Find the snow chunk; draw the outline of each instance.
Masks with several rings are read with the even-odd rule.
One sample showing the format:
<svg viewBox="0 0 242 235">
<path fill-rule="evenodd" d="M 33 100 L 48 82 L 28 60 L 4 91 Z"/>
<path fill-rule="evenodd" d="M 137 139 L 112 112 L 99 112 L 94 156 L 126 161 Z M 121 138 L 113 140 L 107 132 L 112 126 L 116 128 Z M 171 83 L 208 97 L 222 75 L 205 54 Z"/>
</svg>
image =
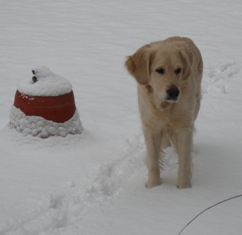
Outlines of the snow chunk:
<svg viewBox="0 0 242 235">
<path fill-rule="evenodd" d="M 12 106 L 10 113 L 10 122 L 9 124 L 10 128 L 14 128 L 25 135 L 29 135 L 36 136 L 43 138 L 47 138 L 51 136 L 60 136 L 65 137 L 69 134 L 81 134 L 83 129 L 82 126 L 81 121 L 80 121 L 78 112 L 76 109 L 75 113 L 72 118 L 67 121 L 63 123 L 58 123 L 44 119 L 44 118 L 37 116 L 27 116 L 19 109 L 14 106 Z"/>
<path fill-rule="evenodd" d="M 20 81 L 17 88 L 19 92 L 27 95 L 34 96 L 57 96 L 66 94 L 72 91 L 72 86 L 70 82 L 65 78 L 55 74 L 51 72 L 49 68 L 45 66 L 40 66 L 32 70 L 32 72 L 34 75 L 32 79 L 28 81 L 24 80 Z"/>
</svg>

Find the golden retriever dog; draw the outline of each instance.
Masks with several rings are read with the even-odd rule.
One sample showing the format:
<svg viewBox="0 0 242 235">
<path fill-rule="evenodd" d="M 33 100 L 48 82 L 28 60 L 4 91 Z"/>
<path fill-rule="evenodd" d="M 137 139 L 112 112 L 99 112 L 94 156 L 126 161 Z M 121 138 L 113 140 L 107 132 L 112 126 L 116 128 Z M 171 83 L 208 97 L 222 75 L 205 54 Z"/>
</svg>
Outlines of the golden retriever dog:
<svg viewBox="0 0 242 235">
<path fill-rule="evenodd" d="M 170 37 L 165 40 L 151 43 L 140 48 L 132 55 L 127 57 L 125 65 L 130 74 L 136 79 L 138 88 L 138 101 L 146 147 L 147 156 L 148 178 L 147 187 L 150 188 L 161 184 L 160 170 L 164 161 L 164 149 L 172 143 L 174 146 L 178 155 L 179 166 L 177 184 L 177 188 L 191 188 L 192 164 L 192 148 L 194 123 L 200 109 L 201 91 L 201 84 L 203 69 L 203 61 L 199 50 L 190 38 L 182 37 Z"/>
</svg>

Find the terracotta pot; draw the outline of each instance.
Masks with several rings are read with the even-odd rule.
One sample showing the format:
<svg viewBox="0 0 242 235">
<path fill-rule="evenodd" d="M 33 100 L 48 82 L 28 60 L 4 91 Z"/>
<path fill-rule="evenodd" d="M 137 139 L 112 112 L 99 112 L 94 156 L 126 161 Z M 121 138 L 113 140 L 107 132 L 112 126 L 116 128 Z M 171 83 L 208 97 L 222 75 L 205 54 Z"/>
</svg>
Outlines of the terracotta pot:
<svg viewBox="0 0 242 235">
<path fill-rule="evenodd" d="M 39 96 L 31 96 L 23 94 L 22 94 L 17 90 L 15 95 L 14 106 L 19 109 L 28 116 L 39 116 L 51 121 L 62 123 L 67 121 L 71 118 L 72 118 L 74 114 L 76 109 L 73 91 L 69 93 L 63 95 L 57 96 L 49 96 L 45 97 Z"/>
</svg>

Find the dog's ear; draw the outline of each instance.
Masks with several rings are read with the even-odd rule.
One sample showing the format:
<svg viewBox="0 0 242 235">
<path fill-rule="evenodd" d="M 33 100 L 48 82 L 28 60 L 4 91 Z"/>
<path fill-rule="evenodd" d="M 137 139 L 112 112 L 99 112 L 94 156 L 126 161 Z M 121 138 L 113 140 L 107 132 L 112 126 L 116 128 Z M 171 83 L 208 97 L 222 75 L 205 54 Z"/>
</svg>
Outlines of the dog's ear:
<svg viewBox="0 0 242 235">
<path fill-rule="evenodd" d="M 150 45 L 145 45 L 136 51 L 132 56 L 128 56 L 126 60 L 125 65 L 130 74 L 137 80 L 137 82 L 143 85 L 144 85 L 148 84 L 149 80 L 150 72 L 150 67 L 152 60 L 153 56 L 154 58 L 154 53 L 151 49 Z"/>
<path fill-rule="evenodd" d="M 183 67 L 183 72 L 182 79 L 184 80 L 188 79 L 188 78 L 191 74 L 191 67 L 193 63 L 193 54 L 191 50 L 187 44 L 185 43 L 180 50 L 180 54 L 182 59 Z"/>
</svg>

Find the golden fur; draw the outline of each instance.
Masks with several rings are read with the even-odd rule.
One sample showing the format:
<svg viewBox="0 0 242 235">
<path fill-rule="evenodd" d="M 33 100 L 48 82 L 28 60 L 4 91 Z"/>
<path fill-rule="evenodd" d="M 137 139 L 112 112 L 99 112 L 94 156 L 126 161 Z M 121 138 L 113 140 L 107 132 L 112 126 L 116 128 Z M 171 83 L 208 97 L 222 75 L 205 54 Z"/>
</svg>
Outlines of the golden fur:
<svg viewBox="0 0 242 235">
<path fill-rule="evenodd" d="M 175 147 L 179 160 L 179 164 L 177 186 L 179 188 L 187 188 L 191 187 L 192 166 L 192 160 L 191 158 L 194 123 L 200 108 L 201 92 L 201 84 L 203 68 L 202 58 L 200 52 L 191 39 L 183 37 L 170 37 L 163 41 L 153 42 L 138 49 L 132 56 L 128 56 L 125 65 L 130 74 L 136 79 L 138 88 L 138 100 L 142 123 L 146 146 L 147 156 L 148 178 L 147 187 L 150 188 L 161 184 L 160 169 L 160 159 L 162 163 L 163 150 L 172 143 Z"/>
</svg>

